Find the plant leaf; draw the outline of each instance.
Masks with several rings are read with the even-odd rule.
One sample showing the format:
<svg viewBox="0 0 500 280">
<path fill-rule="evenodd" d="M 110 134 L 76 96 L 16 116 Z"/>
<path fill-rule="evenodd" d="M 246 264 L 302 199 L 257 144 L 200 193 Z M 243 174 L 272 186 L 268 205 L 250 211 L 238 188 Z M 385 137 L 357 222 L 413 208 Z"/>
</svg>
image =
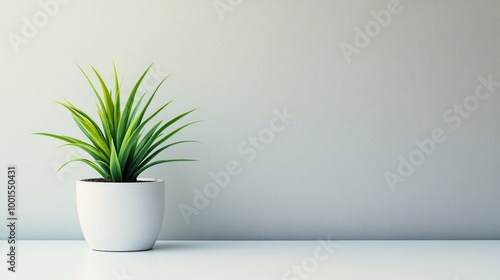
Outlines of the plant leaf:
<svg viewBox="0 0 500 280">
<path fill-rule="evenodd" d="M 107 85 L 99 72 L 93 66 L 91 68 L 99 85 L 100 93 L 82 68 L 78 67 L 85 77 L 97 99 L 96 106 L 98 119 L 90 116 L 67 100 L 55 102 L 69 111 L 76 124 L 87 139 L 83 140 L 69 136 L 42 132 L 33 134 L 52 138 L 64 142 L 58 147 L 72 146 L 86 152 L 93 160 L 80 157 L 76 157 L 60 166 L 59 170 L 76 161 L 83 162 L 99 173 L 104 179 L 116 182 L 123 182 L 136 181 L 138 175 L 150 167 L 160 164 L 179 161 L 194 161 L 191 159 L 182 159 L 153 160 L 169 148 L 177 145 L 196 141 L 186 140 L 169 143 L 167 141 L 186 127 L 197 122 L 191 122 L 173 130 L 169 129 L 180 120 L 192 113 L 195 109 L 184 112 L 167 121 L 160 120 L 150 128 L 146 129 L 148 124 L 171 104 L 172 99 L 150 113 L 148 112 L 159 89 L 170 75 L 164 78 L 156 87 L 149 97 L 146 97 L 147 93 L 139 94 L 138 90 L 142 82 L 153 65 L 148 66 L 136 82 L 122 109 L 121 104 L 121 83 L 118 78 L 116 66 L 113 62 L 113 80 L 111 86 Z"/>
</svg>

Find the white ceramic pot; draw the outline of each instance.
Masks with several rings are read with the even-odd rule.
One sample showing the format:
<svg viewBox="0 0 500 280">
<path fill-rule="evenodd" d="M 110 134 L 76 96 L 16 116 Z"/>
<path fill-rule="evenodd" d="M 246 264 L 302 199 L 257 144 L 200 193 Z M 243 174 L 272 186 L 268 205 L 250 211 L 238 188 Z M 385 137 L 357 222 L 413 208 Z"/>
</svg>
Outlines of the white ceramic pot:
<svg viewBox="0 0 500 280">
<path fill-rule="evenodd" d="M 163 221 L 165 204 L 165 184 L 163 180 L 146 179 L 142 177 L 141 182 L 125 183 L 93 182 L 82 180 L 76 182 L 76 192 L 78 216 L 82 232 L 89 247 L 94 250 L 105 251 L 139 251 L 152 249 L 160 233 Z"/>
</svg>

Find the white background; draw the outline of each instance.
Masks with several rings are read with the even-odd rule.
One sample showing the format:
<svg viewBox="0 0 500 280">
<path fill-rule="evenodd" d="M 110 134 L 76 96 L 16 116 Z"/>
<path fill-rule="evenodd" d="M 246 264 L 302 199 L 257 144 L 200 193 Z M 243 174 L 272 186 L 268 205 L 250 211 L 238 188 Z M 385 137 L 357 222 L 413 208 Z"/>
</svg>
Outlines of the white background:
<svg viewBox="0 0 500 280">
<path fill-rule="evenodd" d="M 146 171 L 144 177 L 164 178 L 167 183 L 167 205 L 161 239 L 483 239 L 500 238 L 500 171 L 500 87 L 478 105 L 456 129 L 442 115 L 474 94 L 480 76 L 500 82 L 500 3 L 496 1 L 400 1 L 398 13 L 357 52 L 347 58 L 340 46 L 344 43 L 355 46 L 356 27 L 363 29 L 375 21 L 371 11 L 387 10 L 389 1 L 262 1 L 179 1 L 62 1 L 50 7 L 52 16 L 41 7 L 50 0 L 30 1 L 0 0 L 0 167 L 15 163 L 19 169 L 19 239 L 82 239 L 76 212 L 74 180 L 96 176 L 87 166 L 74 165 L 55 176 L 55 168 L 75 152 L 64 149 L 53 150 L 60 142 L 30 134 L 40 131 L 79 135 L 68 113 L 50 101 L 65 98 L 91 112 L 94 108 L 93 95 L 76 65 L 88 70 L 94 65 L 110 81 L 113 60 L 124 80 L 124 89 L 128 89 L 151 62 L 157 75 L 147 79 L 153 85 L 158 77 L 173 73 L 159 95 L 157 105 L 175 97 L 173 105 L 162 117 L 167 118 L 193 107 L 199 108 L 189 119 L 205 121 L 186 130 L 178 139 L 195 139 L 204 142 L 171 149 L 164 157 L 195 157 L 199 162 L 165 165 Z M 213 180 L 209 174 L 223 170 L 230 161 L 236 161 L 242 169 L 220 193 L 186 223 L 178 208 L 181 203 L 192 207 L 195 193 Z M 413 141 L 428 138 L 437 127 L 447 136 L 411 175 L 391 188 L 383 175 L 387 172 L 398 173 L 399 156 L 406 158 L 418 148 Z M 295 117 L 252 158 L 237 149 L 241 145 L 249 149 L 248 136 L 263 135 L 275 116 L 273 109 L 285 109 Z M 22 34 L 28 22 L 38 24 L 28 37 Z M 6 191 L 0 191 L 0 208 L 6 209 Z M 13 43 L 13 34 L 24 38 L 23 43 Z M 0 227 L 1 239 L 6 237 L 6 227 Z M 5 212 L 1 210 L 0 221 L 5 219 Z"/>
</svg>

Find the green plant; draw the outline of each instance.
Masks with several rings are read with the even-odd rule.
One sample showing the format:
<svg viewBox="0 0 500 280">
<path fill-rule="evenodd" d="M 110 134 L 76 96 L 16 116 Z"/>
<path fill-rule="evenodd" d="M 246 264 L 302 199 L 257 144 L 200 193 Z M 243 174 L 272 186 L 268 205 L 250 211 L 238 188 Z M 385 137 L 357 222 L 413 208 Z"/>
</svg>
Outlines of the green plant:
<svg viewBox="0 0 500 280">
<path fill-rule="evenodd" d="M 87 74 L 79 67 L 85 77 L 89 83 L 97 99 L 97 111 L 101 125 L 100 127 L 89 115 L 66 100 L 55 102 L 69 110 L 76 124 L 85 135 L 88 141 L 81 140 L 73 137 L 49 133 L 34 133 L 38 135 L 51 137 L 66 142 L 62 146 L 74 146 L 88 153 L 94 160 L 76 157 L 61 166 L 58 171 L 68 164 L 75 161 L 83 162 L 95 170 L 101 175 L 103 180 L 113 182 L 134 182 L 143 171 L 155 165 L 171 162 L 186 161 L 192 161 L 192 159 L 176 159 L 154 160 L 160 153 L 173 146 L 178 144 L 197 141 L 188 140 L 166 143 L 170 138 L 186 127 L 197 122 L 190 122 L 172 130 L 171 126 L 178 121 L 195 110 L 193 109 L 183 113 L 165 122 L 159 121 L 149 129 L 145 127 L 148 123 L 172 102 L 172 100 L 162 105 L 147 117 L 146 112 L 161 85 L 168 77 L 164 78 L 156 88 L 143 106 L 140 106 L 145 99 L 146 93 L 140 95 L 138 91 L 140 84 L 150 69 L 152 65 L 147 68 L 136 83 L 126 101 L 125 106 L 121 109 L 120 98 L 121 87 L 115 65 L 113 65 L 114 83 L 114 93 L 109 89 L 96 69 L 92 67 L 101 88 L 100 94 Z"/>
</svg>

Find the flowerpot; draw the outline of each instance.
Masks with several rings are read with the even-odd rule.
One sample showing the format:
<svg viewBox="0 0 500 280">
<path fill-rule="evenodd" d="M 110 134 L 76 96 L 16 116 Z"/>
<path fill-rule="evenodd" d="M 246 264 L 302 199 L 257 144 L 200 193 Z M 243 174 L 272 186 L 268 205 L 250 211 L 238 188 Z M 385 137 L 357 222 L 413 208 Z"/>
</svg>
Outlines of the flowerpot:
<svg viewBox="0 0 500 280">
<path fill-rule="evenodd" d="M 76 182 L 76 192 L 78 216 L 82 232 L 89 247 L 94 250 L 103 251 L 139 251 L 152 249 L 160 233 L 163 221 L 165 204 L 165 184 L 163 180 L 145 179 L 138 179 L 139 182 L 116 183 L 106 182 L 94 182 L 86 180 L 80 180 Z"/>
</svg>

